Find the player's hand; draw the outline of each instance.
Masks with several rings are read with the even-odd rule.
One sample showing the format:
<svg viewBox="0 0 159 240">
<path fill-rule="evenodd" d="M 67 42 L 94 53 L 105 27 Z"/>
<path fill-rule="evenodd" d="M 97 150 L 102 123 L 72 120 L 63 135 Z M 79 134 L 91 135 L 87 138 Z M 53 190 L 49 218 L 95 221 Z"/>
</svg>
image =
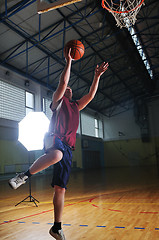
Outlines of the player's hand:
<svg viewBox="0 0 159 240">
<path fill-rule="evenodd" d="M 108 69 L 109 65 L 108 61 L 107 63 L 104 62 L 100 65 L 102 66 L 97 65 L 95 71 L 95 76 L 99 77 Z"/>
<path fill-rule="evenodd" d="M 71 48 L 65 47 L 64 50 L 64 56 L 67 63 L 69 60 L 73 60 L 71 56 Z"/>
</svg>

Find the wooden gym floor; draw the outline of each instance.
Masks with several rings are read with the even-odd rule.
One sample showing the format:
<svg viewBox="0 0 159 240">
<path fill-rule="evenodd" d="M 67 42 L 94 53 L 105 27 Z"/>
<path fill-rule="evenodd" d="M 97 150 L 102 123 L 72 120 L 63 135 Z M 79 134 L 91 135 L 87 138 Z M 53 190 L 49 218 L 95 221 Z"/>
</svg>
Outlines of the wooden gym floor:
<svg viewBox="0 0 159 240">
<path fill-rule="evenodd" d="M 154 166 L 145 168 L 134 167 L 130 168 L 111 168 L 100 170 L 78 171 L 72 171 L 66 195 L 63 219 L 63 227 L 67 240 L 78 240 L 85 239 L 90 240 L 94 239 L 103 240 L 155 240 L 159 239 L 159 179 L 157 173 L 157 168 Z M 52 208 L 52 195 L 53 191 L 50 186 L 51 176 L 50 170 L 45 174 L 39 174 L 32 177 L 32 196 L 39 200 L 38 207 L 32 202 L 24 202 L 15 207 L 15 205 L 29 195 L 28 183 L 13 191 L 7 184 L 7 179 L 1 179 L 0 184 L 0 239 L 15 240 L 49 240 L 53 239 L 48 233 L 53 221 Z"/>
</svg>

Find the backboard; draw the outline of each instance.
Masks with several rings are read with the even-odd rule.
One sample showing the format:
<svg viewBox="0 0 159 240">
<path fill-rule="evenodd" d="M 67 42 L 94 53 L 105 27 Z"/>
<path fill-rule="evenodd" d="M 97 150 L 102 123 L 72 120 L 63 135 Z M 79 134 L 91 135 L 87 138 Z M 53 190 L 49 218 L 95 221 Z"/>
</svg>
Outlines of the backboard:
<svg viewBox="0 0 159 240">
<path fill-rule="evenodd" d="M 39 14 L 53 10 L 59 8 L 72 4 L 78 2 L 83 1 L 81 0 L 57 0 L 59 1 L 51 0 L 37 0 L 37 11 Z"/>
</svg>

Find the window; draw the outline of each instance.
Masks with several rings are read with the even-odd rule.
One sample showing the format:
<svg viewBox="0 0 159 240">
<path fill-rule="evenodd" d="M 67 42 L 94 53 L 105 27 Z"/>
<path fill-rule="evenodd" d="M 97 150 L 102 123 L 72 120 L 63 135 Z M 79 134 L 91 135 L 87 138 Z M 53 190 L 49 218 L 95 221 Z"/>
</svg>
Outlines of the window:
<svg viewBox="0 0 159 240">
<path fill-rule="evenodd" d="M 101 119 L 99 118 L 100 119 L 96 118 L 94 119 L 95 123 L 95 137 L 102 138 L 103 138 L 103 124 Z"/>
<path fill-rule="evenodd" d="M 98 121 L 95 117 L 94 121 L 95 119 L 95 137 L 99 137 L 99 126 Z"/>
<path fill-rule="evenodd" d="M 50 103 L 51 105 L 52 100 L 45 98 L 43 98 L 43 109 L 42 107 L 43 111 L 48 118 L 50 120 L 51 120 L 52 114 L 52 112 L 50 108 Z"/>
<path fill-rule="evenodd" d="M 46 100 L 47 99 L 43 98 L 42 103 L 42 110 L 45 114 L 46 112 Z"/>
<path fill-rule="evenodd" d="M 0 80 L 0 118 L 2 118 L 17 121 L 21 121 L 25 116 L 25 90 L 24 90 Z"/>
<path fill-rule="evenodd" d="M 82 112 L 81 114 L 82 130 L 82 134 L 85 135 L 91 136 L 95 136 L 94 125 L 94 117 L 86 113 Z"/>
<path fill-rule="evenodd" d="M 81 123 L 79 118 L 79 125 L 77 131 L 78 134 L 81 134 Z M 81 114 L 80 112 L 79 114 Z M 79 117 L 80 117 L 80 116 L 79 115 Z"/>
<path fill-rule="evenodd" d="M 149 74 L 152 80 L 153 76 L 153 73 L 150 66 L 149 61 L 148 61 L 144 52 L 144 50 L 136 33 L 133 27 L 132 26 L 129 30 L 130 33 L 133 40 L 140 55 L 142 59 Z"/>
<path fill-rule="evenodd" d="M 103 127 L 102 120 L 97 118 L 92 115 L 85 113 L 81 113 L 82 129 L 82 134 L 95 137 L 102 138 L 103 138 Z"/>
<path fill-rule="evenodd" d="M 35 105 L 34 100 L 34 94 L 31 93 L 26 91 L 26 97 L 25 95 L 26 99 L 25 97 L 26 103 L 25 107 L 26 111 L 26 116 L 29 112 L 33 112 L 35 107 L 33 106 Z"/>
</svg>

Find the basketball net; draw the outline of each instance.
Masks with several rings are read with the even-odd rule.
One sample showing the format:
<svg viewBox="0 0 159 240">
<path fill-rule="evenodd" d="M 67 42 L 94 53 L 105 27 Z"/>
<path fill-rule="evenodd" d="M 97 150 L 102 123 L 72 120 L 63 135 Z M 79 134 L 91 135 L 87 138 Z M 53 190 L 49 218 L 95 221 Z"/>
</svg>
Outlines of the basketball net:
<svg viewBox="0 0 159 240">
<path fill-rule="evenodd" d="M 102 0 L 102 7 L 109 11 L 114 17 L 116 21 L 117 24 L 116 25 L 121 28 L 124 27 L 128 28 L 135 24 L 137 17 L 136 17 L 141 7 L 143 3 L 144 5 L 144 0 Z"/>
</svg>

